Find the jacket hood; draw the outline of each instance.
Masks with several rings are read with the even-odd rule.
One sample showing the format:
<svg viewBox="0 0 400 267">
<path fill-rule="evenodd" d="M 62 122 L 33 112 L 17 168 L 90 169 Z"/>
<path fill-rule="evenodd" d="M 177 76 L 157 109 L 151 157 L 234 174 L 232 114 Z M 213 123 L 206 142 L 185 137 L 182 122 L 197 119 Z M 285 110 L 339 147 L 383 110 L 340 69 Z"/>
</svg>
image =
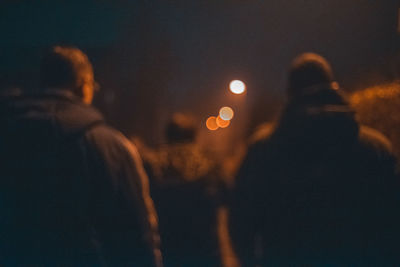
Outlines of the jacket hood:
<svg viewBox="0 0 400 267">
<path fill-rule="evenodd" d="M 344 98 L 335 90 L 326 85 L 311 88 L 302 95 L 290 101 L 284 111 L 277 127 L 276 134 L 284 136 L 297 143 L 302 143 L 325 147 L 327 145 L 340 144 L 347 145 L 357 140 L 359 132 L 359 126 L 355 119 L 354 113 Z"/>
<path fill-rule="evenodd" d="M 92 126 L 104 122 L 103 117 L 96 109 L 83 103 L 79 98 L 74 96 L 70 91 L 59 91 L 53 90 L 37 94 L 33 94 L 4 98 L 0 100 L 0 120 L 2 124 L 12 129 L 16 127 L 19 128 L 32 130 L 40 128 L 44 126 L 57 135 L 67 136 L 81 133 Z"/>
</svg>

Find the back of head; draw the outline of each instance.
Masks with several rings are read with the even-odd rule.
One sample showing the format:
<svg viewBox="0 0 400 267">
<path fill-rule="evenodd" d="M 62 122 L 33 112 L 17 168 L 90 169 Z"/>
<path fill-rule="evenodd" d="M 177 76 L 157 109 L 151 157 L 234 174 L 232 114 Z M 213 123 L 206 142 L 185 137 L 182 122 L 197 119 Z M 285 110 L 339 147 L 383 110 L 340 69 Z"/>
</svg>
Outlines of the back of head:
<svg viewBox="0 0 400 267">
<path fill-rule="evenodd" d="M 191 117 L 187 115 L 180 113 L 175 113 L 167 125 L 166 130 L 166 135 L 168 143 L 176 143 L 193 142 L 196 136 L 197 130 L 195 123 L 195 120 Z"/>
<path fill-rule="evenodd" d="M 314 53 L 303 53 L 297 57 L 293 60 L 289 71 L 289 79 L 288 94 L 290 97 L 294 97 L 303 93 L 304 89 L 313 86 L 321 84 L 330 84 L 334 82 L 334 78 L 331 66 L 326 59 L 319 55 Z"/>
<path fill-rule="evenodd" d="M 92 96 L 94 87 L 93 68 L 87 56 L 82 51 L 75 47 L 59 46 L 54 46 L 44 56 L 41 63 L 40 76 L 41 87 L 45 89 L 65 89 L 70 90 L 82 98 L 89 97 L 91 102 L 90 96 Z"/>
</svg>

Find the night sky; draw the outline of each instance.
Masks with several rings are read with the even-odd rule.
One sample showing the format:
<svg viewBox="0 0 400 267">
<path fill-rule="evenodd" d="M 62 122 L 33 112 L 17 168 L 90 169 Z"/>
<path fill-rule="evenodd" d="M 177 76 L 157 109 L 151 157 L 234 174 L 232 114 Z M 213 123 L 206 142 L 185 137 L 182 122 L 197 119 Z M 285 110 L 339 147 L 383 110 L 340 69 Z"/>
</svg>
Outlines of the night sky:
<svg viewBox="0 0 400 267">
<path fill-rule="evenodd" d="M 93 62 L 96 77 L 102 88 L 95 102 L 112 124 L 130 134 L 146 135 L 149 142 L 156 143 L 160 140 L 162 125 L 173 111 L 188 111 L 197 116 L 201 122 L 217 111 L 221 105 L 240 105 L 245 115 L 255 114 L 252 118 L 259 121 L 270 118 L 276 107 L 267 107 L 271 103 L 282 102 L 284 95 L 286 72 L 291 59 L 299 53 L 309 51 L 321 53 L 330 60 L 341 84 L 348 90 L 394 78 L 394 58 L 398 55 L 399 41 L 397 32 L 398 0 L 392 0 L 257 0 L 149 1 L 109 1 L 91 0 L 69 1 L 15 1 L 0 0 L 0 76 L 3 83 L 11 83 L 27 89 L 34 89 L 38 86 L 37 77 L 40 56 L 44 49 L 54 44 L 69 44 L 77 46 L 85 51 Z M 248 87 L 245 103 L 240 104 L 225 92 L 231 79 L 243 79 Z"/>
</svg>

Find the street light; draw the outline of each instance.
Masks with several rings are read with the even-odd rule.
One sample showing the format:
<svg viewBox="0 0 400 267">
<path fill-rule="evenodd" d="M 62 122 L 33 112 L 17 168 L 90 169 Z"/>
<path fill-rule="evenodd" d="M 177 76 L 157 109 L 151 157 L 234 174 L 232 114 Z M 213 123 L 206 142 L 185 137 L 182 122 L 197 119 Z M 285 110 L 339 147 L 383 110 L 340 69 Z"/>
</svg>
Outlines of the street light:
<svg viewBox="0 0 400 267">
<path fill-rule="evenodd" d="M 230 120 L 223 120 L 219 115 L 216 119 L 216 124 L 221 128 L 227 128 L 230 124 Z"/>
<path fill-rule="evenodd" d="M 243 81 L 239 80 L 233 80 L 232 82 L 231 80 L 229 87 L 230 87 L 230 91 L 235 94 L 241 94 L 245 92 L 246 88 L 246 86 Z"/>
<path fill-rule="evenodd" d="M 217 125 L 216 118 L 215 116 L 211 116 L 207 119 L 206 124 L 206 126 L 209 130 L 213 131 L 218 129 L 220 127 Z"/>
<path fill-rule="evenodd" d="M 225 106 L 227 107 L 222 107 L 219 112 L 219 117 L 220 115 L 221 119 L 226 120 L 228 121 L 232 119 L 234 115 L 234 113 L 232 109 L 232 108 Z"/>
</svg>

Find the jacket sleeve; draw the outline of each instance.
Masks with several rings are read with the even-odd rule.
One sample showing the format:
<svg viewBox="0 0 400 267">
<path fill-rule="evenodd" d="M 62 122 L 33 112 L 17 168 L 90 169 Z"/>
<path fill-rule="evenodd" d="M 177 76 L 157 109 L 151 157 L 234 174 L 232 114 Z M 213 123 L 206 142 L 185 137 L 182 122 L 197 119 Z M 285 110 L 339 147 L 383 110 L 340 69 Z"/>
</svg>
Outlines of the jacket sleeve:
<svg viewBox="0 0 400 267">
<path fill-rule="evenodd" d="M 91 213 L 92 223 L 98 244 L 104 257 L 104 261 L 111 266 L 120 265 L 145 266 L 161 266 L 161 256 L 159 248 L 159 241 L 157 217 L 149 191 L 148 180 L 136 148 L 120 133 L 110 128 L 101 126 L 97 127 L 86 134 L 87 162 L 91 188 Z"/>
<path fill-rule="evenodd" d="M 365 209 L 368 215 L 368 228 L 364 231 L 369 234 L 369 239 L 367 243 L 368 251 L 368 255 L 377 259 L 382 263 L 389 265 L 398 265 L 400 261 L 400 179 L 398 171 L 396 169 L 396 159 L 392 151 L 391 144 L 383 135 L 376 131 L 366 127 L 362 127 L 360 135 L 363 146 L 367 148 L 364 153 L 371 162 L 376 162 L 376 164 L 365 163 L 364 166 L 370 174 L 369 186 L 368 190 L 370 197 L 365 204 Z"/>
<path fill-rule="evenodd" d="M 254 266 L 257 250 L 258 237 L 257 232 L 257 205 L 255 201 L 254 182 L 257 177 L 257 154 L 250 150 L 243 162 L 236 177 L 233 191 L 230 199 L 229 228 L 234 250 L 242 266 Z"/>
</svg>

